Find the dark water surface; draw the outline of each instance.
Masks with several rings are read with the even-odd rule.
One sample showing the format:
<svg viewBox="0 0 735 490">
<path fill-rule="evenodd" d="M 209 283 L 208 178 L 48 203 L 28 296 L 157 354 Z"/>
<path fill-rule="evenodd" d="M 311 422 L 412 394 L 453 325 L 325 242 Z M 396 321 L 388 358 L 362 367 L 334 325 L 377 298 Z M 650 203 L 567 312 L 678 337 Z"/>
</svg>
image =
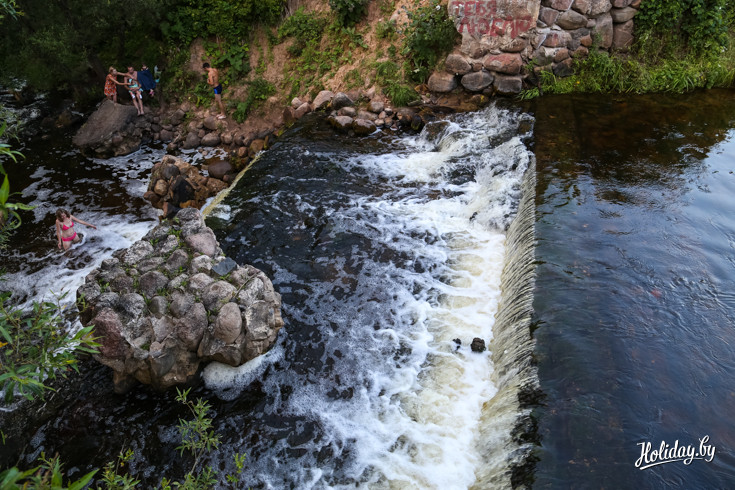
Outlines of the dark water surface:
<svg viewBox="0 0 735 490">
<path fill-rule="evenodd" d="M 735 379 L 735 91 L 712 91 L 684 96 L 608 97 L 546 97 L 537 104 L 534 141 L 537 160 L 537 272 L 535 297 L 537 353 L 541 386 L 546 398 L 538 412 L 541 443 L 534 488 L 732 488 L 735 483 Z M 712 461 L 673 462 L 642 469 L 635 466 L 647 441 L 657 450 L 662 444 L 698 447 L 706 435 L 716 451 Z"/>
</svg>

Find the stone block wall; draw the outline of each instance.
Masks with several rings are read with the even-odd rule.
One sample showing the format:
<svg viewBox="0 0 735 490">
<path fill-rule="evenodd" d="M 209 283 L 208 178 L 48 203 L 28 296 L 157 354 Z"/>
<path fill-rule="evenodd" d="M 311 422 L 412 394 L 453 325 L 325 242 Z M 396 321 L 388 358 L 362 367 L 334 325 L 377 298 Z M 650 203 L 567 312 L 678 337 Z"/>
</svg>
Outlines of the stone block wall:
<svg viewBox="0 0 735 490">
<path fill-rule="evenodd" d="M 519 93 L 527 82 L 541 70 L 551 70 L 557 77 L 571 76 L 574 58 L 586 58 L 591 48 L 612 51 L 625 51 L 633 43 L 633 19 L 642 0 L 481 0 L 477 1 L 449 0 L 447 7 L 462 37 L 462 43 L 445 59 L 444 70 L 433 73 L 428 82 L 430 91 L 439 93 L 452 91 L 459 87 L 469 92 L 490 95 L 510 95 Z"/>
</svg>

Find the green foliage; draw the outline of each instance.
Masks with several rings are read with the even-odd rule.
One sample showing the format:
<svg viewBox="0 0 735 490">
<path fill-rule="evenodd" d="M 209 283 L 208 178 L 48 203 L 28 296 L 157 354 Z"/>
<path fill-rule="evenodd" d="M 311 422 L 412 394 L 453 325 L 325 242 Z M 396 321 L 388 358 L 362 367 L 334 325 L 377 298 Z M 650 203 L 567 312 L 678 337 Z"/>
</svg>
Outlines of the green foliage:
<svg viewBox="0 0 735 490">
<path fill-rule="evenodd" d="M 32 400 L 36 397 L 43 396 L 44 392 L 51 389 L 47 384 L 47 380 L 54 380 L 59 373 L 65 377 L 68 369 L 78 370 L 76 352 L 95 353 L 98 345 L 91 336 L 93 326 L 81 329 L 71 337 L 63 330 L 62 308 L 59 302 L 63 296 L 54 303 L 46 301 L 34 303 L 31 311 L 27 313 L 10 303 L 11 293 L 0 293 L 0 389 L 5 389 L 5 401 L 10 401 L 16 393 Z"/>
<path fill-rule="evenodd" d="M 228 68 L 224 74 L 227 82 L 233 82 L 248 75 L 251 70 L 250 61 L 250 51 L 249 47 L 246 43 L 238 42 L 231 43 L 209 44 L 206 50 L 207 55 L 211 60 L 212 65 L 219 68 Z"/>
<path fill-rule="evenodd" d="M 236 110 L 233 114 L 233 118 L 239 123 L 243 122 L 249 113 L 253 110 L 258 107 L 260 103 L 276 93 L 276 88 L 269 82 L 261 78 L 258 78 L 250 82 L 248 82 L 249 86 L 248 94 L 246 100 L 243 102 L 238 103 Z"/>
<path fill-rule="evenodd" d="M 89 69 L 94 70 L 100 80 L 106 75 L 108 66 L 112 64 L 119 68 L 129 61 L 137 66 L 142 56 L 151 57 L 160 53 L 156 46 L 161 18 L 171 0 L 109 0 L 102 2 L 82 0 L 67 0 L 63 2 L 49 2 L 42 0 L 23 0 L 19 2 L 25 15 L 4 20 L 4 28 L 0 33 L 0 69 L 5 77 L 16 77 L 26 80 L 31 87 L 42 90 L 62 89 L 94 90 L 102 97 L 102 85 L 89 85 Z M 156 59 L 145 59 L 150 63 L 155 63 Z"/>
<path fill-rule="evenodd" d="M 417 82 L 425 82 L 431 71 L 436 65 L 454 46 L 459 35 L 453 22 L 449 17 L 446 9 L 441 6 L 439 0 L 432 0 L 430 4 L 408 12 L 409 23 L 406 28 L 404 45 L 402 53 L 409 61 L 411 69 L 408 78 Z"/>
<path fill-rule="evenodd" d="M 325 18 L 315 13 L 306 13 L 302 6 L 282 23 L 278 30 L 278 35 L 281 40 L 290 37 L 294 38 L 293 44 L 288 48 L 288 52 L 293 56 L 300 56 L 304 49 L 308 44 L 317 43 L 321 40 L 327 21 Z"/>
<path fill-rule="evenodd" d="M 414 89 L 402 83 L 401 69 L 398 64 L 387 59 L 386 61 L 378 62 L 374 65 L 376 76 L 376 80 L 383 88 L 383 93 L 397 106 L 405 106 L 412 102 L 420 99 L 419 95 Z"/>
<path fill-rule="evenodd" d="M 652 36 L 668 35 L 672 33 L 681 39 L 686 47 L 692 50 L 695 54 L 706 55 L 716 54 L 720 49 L 728 46 L 728 28 L 733 26 L 735 18 L 735 4 L 730 0 L 681 0 L 677 1 L 663 0 L 647 0 L 641 3 L 640 9 L 636 16 L 636 37 L 640 40 L 645 40 Z"/>
<path fill-rule="evenodd" d="M 331 8 L 337 15 L 337 19 L 340 24 L 344 26 L 352 26 L 361 20 L 367 11 L 367 6 L 370 0 L 329 0 L 329 4 Z"/>
<path fill-rule="evenodd" d="M 182 442 L 178 448 L 182 456 L 188 452 L 194 459 L 192 467 L 186 474 L 181 482 L 171 480 L 165 477 L 161 479 L 161 490 L 208 490 L 220 483 L 217 473 L 209 466 L 199 469 L 204 457 L 219 446 L 221 438 L 213 432 L 213 419 L 209 417 L 210 407 L 206 401 L 199 399 L 192 401 L 188 399 L 189 389 L 183 391 L 177 390 L 177 401 L 186 406 L 193 415 L 193 419 L 180 419 L 178 424 Z M 58 457 L 47 459 L 43 453 L 39 460 L 42 464 L 29 470 L 22 471 L 15 466 L 0 473 L 0 490 L 82 490 L 87 488 L 97 469 L 64 486 L 62 467 Z M 140 482 L 123 470 L 135 456 L 131 449 L 119 454 L 116 461 L 108 463 L 105 467 L 97 490 L 131 490 L 137 487 Z M 234 488 L 244 488 L 240 478 L 246 458 L 245 454 L 237 453 L 233 455 L 237 474 L 226 474 L 224 480 Z"/>
<path fill-rule="evenodd" d="M 573 76 L 558 79 L 550 70 L 542 70 L 538 76 L 539 88 L 529 90 L 522 93 L 520 98 L 529 99 L 544 93 L 569 93 L 573 92 L 596 93 L 644 93 L 661 92 L 682 93 L 701 88 L 732 87 L 735 82 L 735 53 L 731 50 L 721 51 L 718 57 L 701 57 L 671 48 L 671 41 L 657 39 L 646 44 L 639 45 L 633 56 L 623 58 L 606 53 L 593 48 L 586 59 L 575 61 Z"/>
<path fill-rule="evenodd" d="M 209 466 L 200 472 L 198 468 L 203 457 L 212 450 L 219 447 L 220 439 L 213 431 L 212 419 L 208 416 L 210 407 L 206 400 L 199 399 L 192 401 L 188 399 L 190 389 L 182 391 L 178 390 L 176 400 L 186 406 L 194 417 L 192 420 L 179 419 L 179 431 L 183 442 L 178 448 L 182 456 L 186 452 L 191 454 L 194 458 L 193 464 L 186 476 L 184 482 L 172 482 L 164 478 L 161 484 L 162 489 L 167 490 L 173 487 L 187 489 L 201 489 L 210 488 L 217 483 L 214 472 Z"/>
<path fill-rule="evenodd" d="M 294 59 L 284 67 L 284 85 L 291 88 L 288 99 L 308 90 L 313 95 L 324 87 L 324 80 L 330 78 L 341 65 L 352 63 L 355 51 L 365 46 L 362 36 L 352 28 L 344 27 L 335 22 L 321 32 L 319 39 L 313 38 L 305 44 L 298 59 Z M 325 46 L 324 50 L 319 46 Z"/>
<path fill-rule="evenodd" d="M 118 474 L 118 468 L 122 469 L 131 461 L 134 455 L 133 451 L 128 449 L 124 454 L 122 450 L 118 456 L 117 461 L 108 463 L 105 467 L 103 473 L 102 482 L 105 486 L 106 490 L 133 490 L 138 484 L 140 480 L 136 480 L 126 472 L 122 474 Z"/>
<path fill-rule="evenodd" d="M 228 41 L 237 41 L 248 37 L 253 26 L 259 23 L 272 24 L 280 18 L 285 2 L 284 0 L 179 0 L 178 5 L 171 9 L 166 17 L 166 21 L 161 26 L 163 33 L 174 43 L 178 42 L 187 44 L 197 37 L 211 38 L 215 37 L 224 39 Z"/>
<path fill-rule="evenodd" d="M 412 88 L 406 85 L 394 81 L 390 81 L 384 86 L 383 91 L 387 97 L 389 97 L 395 106 L 406 106 L 415 101 L 419 100 L 420 98 L 417 92 Z"/>
<path fill-rule="evenodd" d="M 7 131 L 7 123 L 3 122 L 2 126 L 0 126 L 0 178 L 2 178 L 2 183 L 0 186 L 0 250 L 6 247 L 10 233 L 21 225 L 21 218 L 18 212 L 20 210 L 30 210 L 36 207 L 19 203 L 7 202 L 11 195 L 10 190 L 9 180 L 3 166 L 3 159 L 8 158 L 16 162 L 18 158 L 24 156 L 19 152 L 11 149 L 9 144 L 1 142 L 3 136 Z"/>
<path fill-rule="evenodd" d="M 18 16 L 23 15 L 23 12 L 19 10 L 18 6 L 15 0 L 0 0 L 0 20 L 3 20 L 6 15 L 16 19 Z"/>
<path fill-rule="evenodd" d="M 379 39 L 395 40 L 397 37 L 397 26 L 395 20 L 382 20 L 377 23 L 375 30 L 376 37 Z"/>
<path fill-rule="evenodd" d="M 58 457 L 48 459 L 43 452 L 39 459 L 41 464 L 29 470 L 22 471 L 15 467 L 10 468 L 0 473 L 0 487 L 4 490 L 75 490 L 82 490 L 88 485 L 96 472 L 96 470 L 86 474 L 79 479 L 65 484 L 63 482 L 63 477 L 62 466 Z"/>
</svg>

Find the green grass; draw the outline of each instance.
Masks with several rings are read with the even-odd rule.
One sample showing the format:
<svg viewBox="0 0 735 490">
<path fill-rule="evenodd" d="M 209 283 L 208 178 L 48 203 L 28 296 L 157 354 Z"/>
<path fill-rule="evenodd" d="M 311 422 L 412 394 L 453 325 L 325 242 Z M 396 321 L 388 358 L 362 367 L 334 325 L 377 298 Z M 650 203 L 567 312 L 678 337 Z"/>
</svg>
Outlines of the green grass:
<svg viewBox="0 0 735 490">
<path fill-rule="evenodd" d="M 574 62 L 574 75 L 563 78 L 556 77 L 551 71 L 544 70 L 539 73 L 537 87 L 524 91 L 521 95 L 521 99 L 531 99 L 543 93 L 562 94 L 578 92 L 585 93 L 683 93 L 698 89 L 720 87 L 733 87 L 735 83 L 735 34 L 731 33 L 729 48 L 708 56 L 695 55 L 689 52 L 674 39 L 647 37 L 639 41 L 629 55 L 610 55 L 592 48 L 588 57 Z"/>
</svg>

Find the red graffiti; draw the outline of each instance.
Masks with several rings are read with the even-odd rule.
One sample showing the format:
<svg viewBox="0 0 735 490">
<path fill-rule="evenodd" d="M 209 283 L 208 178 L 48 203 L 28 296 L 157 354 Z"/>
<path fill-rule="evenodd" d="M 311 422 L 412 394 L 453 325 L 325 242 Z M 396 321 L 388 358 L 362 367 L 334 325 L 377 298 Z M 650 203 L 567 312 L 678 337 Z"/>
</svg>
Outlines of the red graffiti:
<svg viewBox="0 0 735 490">
<path fill-rule="evenodd" d="M 455 0 L 450 3 L 452 16 L 459 18 L 458 32 L 464 33 L 494 36 L 501 36 L 508 35 L 513 38 L 530 29 L 533 21 L 531 15 L 515 18 L 508 17 L 506 13 L 498 13 L 498 0 L 474 1 L 463 1 Z"/>
<path fill-rule="evenodd" d="M 531 17 L 515 19 L 488 18 L 473 18 L 463 17 L 460 21 L 458 28 L 459 33 L 466 32 L 470 34 L 497 36 L 509 35 L 512 39 L 524 32 L 528 31 L 531 25 Z"/>
</svg>

